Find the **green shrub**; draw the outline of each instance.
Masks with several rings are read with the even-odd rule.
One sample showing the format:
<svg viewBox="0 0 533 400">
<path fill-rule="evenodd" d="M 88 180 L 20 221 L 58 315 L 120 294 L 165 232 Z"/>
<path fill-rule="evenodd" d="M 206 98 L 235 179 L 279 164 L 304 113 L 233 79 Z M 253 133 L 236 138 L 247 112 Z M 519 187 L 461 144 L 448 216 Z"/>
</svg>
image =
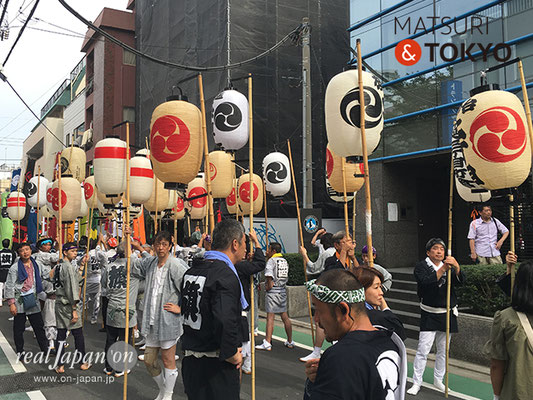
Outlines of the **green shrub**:
<svg viewBox="0 0 533 400">
<path fill-rule="evenodd" d="M 481 265 L 462 265 L 461 269 L 465 275 L 465 284 L 457 287 L 458 304 L 461 309 L 473 314 L 492 317 L 496 311 L 510 306 L 510 300 L 503 292 L 496 283 L 497 278 L 506 272 L 506 266 L 501 264 L 491 265 Z"/>
</svg>

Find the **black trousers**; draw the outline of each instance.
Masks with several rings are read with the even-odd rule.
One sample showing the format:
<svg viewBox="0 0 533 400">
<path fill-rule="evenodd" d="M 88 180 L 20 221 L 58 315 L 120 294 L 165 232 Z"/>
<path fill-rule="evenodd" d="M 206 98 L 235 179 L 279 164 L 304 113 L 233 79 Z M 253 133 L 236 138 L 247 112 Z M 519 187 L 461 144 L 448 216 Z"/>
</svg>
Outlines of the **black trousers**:
<svg viewBox="0 0 533 400">
<path fill-rule="evenodd" d="M 59 328 L 57 330 L 57 335 L 55 347 L 57 352 L 56 359 L 58 360 L 57 365 L 60 366 L 64 365 L 62 358 L 63 352 L 64 354 L 64 349 L 66 338 L 67 329 Z M 85 346 L 83 333 L 83 329 L 81 327 L 76 329 L 71 330 L 71 332 L 74 337 L 75 344 L 75 348 L 82 356 L 85 356 Z M 59 342 L 63 342 L 61 348 L 60 347 Z"/>
<path fill-rule="evenodd" d="M 106 328 L 106 320 L 108 304 L 109 301 L 107 296 L 101 296 L 101 306 L 103 322 L 104 328 Z"/>
<path fill-rule="evenodd" d="M 216 358 L 205 357 L 197 358 L 193 356 L 188 356 L 183 359 L 182 364 L 182 374 L 185 391 L 189 400 L 239 400 L 240 386 L 239 371 L 234 365 Z"/>
<path fill-rule="evenodd" d="M 44 329 L 44 324 L 41 313 L 40 312 L 32 314 L 19 313 L 14 317 L 13 330 L 14 340 L 17 354 L 23 352 L 24 348 L 24 339 L 23 335 L 25 330 L 26 317 L 28 319 L 34 331 L 40 350 L 46 353 L 48 345 Z"/>
<path fill-rule="evenodd" d="M 106 328 L 107 334 L 105 346 L 105 367 L 109 370 L 113 369 L 108 362 L 108 351 L 111 346 L 117 341 L 125 341 L 125 328 L 120 328 L 114 327 L 107 325 Z M 133 343 L 133 327 L 129 331 L 129 343 Z"/>
</svg>

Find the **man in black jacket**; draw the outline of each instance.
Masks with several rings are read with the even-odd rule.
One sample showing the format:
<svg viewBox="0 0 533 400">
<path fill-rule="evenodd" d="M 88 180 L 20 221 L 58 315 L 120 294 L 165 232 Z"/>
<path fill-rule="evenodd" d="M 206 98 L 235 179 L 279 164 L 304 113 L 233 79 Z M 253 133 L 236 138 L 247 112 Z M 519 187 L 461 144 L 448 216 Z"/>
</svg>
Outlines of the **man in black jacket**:
<svg viewBox="0 0 533 400">
<path fill-rule="evenodd" d="M 184 275 L 182 285 L 181 311 L 184 318 L 184 331 L 181 344 L 185 354 L 182 364 L 184 389 L 189 399 L 215 400 L 219 399 L 238 400 L 240 391 L 239 372 L 242 362 L 241 348 L 242 344 L 241 314 L 248 306 L 235 264 L 243 260 L 245 253 L 245 232 L 241 223 L 233 219 L 228 219 L 218 223 L 213 232 L 212 251 L 205 252 L 205 259 L 194 259 L 191 267 Z"/>
<path fill-rule="evenodd" d="M 463 283 L 464 277 L 457 261 L 450 254 L 445 258 L 446 250 L 444 242 L 441 238 L 431 238 L 426 245 L 427 258 L 415 264 L 414 274 L 417 284 L 417 288 L 421 309 L 420 331 L 417 351 L 414 362 L 413 386 L 406 392 L 411 395 L 415 395 L 419 392 L 428 355 L 435 340 L 437 351 L 434 372 L 434 386 L 443 392 L 445 387 L 442 381 L 445 373 L 446 325 L 446 314 L 447 280 L 451 274 L 450 332 L 458 332 L 457 323 L 457 298 L 455 292 L 455 285 Z"/>
</svg>

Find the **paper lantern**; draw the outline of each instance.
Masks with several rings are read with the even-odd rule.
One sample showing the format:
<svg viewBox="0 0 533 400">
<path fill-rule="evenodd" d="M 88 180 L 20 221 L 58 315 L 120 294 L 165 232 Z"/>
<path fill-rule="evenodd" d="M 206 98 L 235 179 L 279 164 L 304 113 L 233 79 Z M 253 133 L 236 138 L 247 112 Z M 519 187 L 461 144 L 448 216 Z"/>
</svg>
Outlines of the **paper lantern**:
<svg viewBox="0 0 533 400">
<path fill-rule="evenodd" d="M 520 99 L 511 92 L 497 90 L 491 90 L 476 94 L 462 104 L 458 111 L 452 137 L 452 151 L 455 175 L 461 184 L 467 188 L 476 189 L 482 188 L 492 190 L 516 187 L 522 184 L 528 176 L 531 168 L 531 151 L 525 113 Z"/>
<path fill-rule="evenodd" d="M 93 160 L 95 185 L 100 194 L 116 197 L 126 191 L 126 157 L 127 151 L 126 146 L 126 142 L 115 138 L 107 138 L 98 142 L 95 147 L 94 154 L 94 162 Z"/>
<path fill-rule="evenodd" d="M 190 208 L 190 215 L 191 219 L 201 219 L 205 217 L 207 212 L 207 191 L 203 173 L 190 182 L 187 187 L 186 195 L 188 201 Z"/>
<path fill-rule="evenodd" d="M 78 217 L 81 207 L 81 195 L 80 184 L 78 180 L 69 176 L 61 177 L 61 199 L 62 221 L 65 222 L 72 222 Z M 51 210 L 54 216 L 58 217 L 59 206 L 59 183 L 56 179 L 53 184 L 52 189 L 52 200 L 51 202 L 52 208 Z"/>
<path fill-rule="evenodd" d="M 362 156 L 362 152 L 359 96 L 358 71 L 351 69 L 338 74 L 331 79 L 326 89 L 325 100 L 325 119 L 327 136 L 330 147 L 336 154 L 342 157 L 355 156 Z M 384 122 L 383 113 L 384 109 L 383 92 L 377 81 L 376 77 L 367 72 L 363 71 L 363 78 L 365 113 L 365 133 L 367 145 L 368 155 L 372 153 L 378 145 L 380 140 Z"/>
<path fill-rule="evenodd" d="M 97 208 L 97 191 L 94 184 L 94 176 L 90 176 L 85 179 L 85 180 L 83 184 L 84 194 L 84 198 L 89 208 Z"/>
<path fill-rule="evenodd" d="M 109 209 L 113 209 L 122 201 L 123 197 L 123 195 L 115 195 L 117 196 L 106 195 L 97 190 L 97 196 L 98 200 L 102 203 L 104 207 Z"/>
<path fill-rule="evenodd" d="M 80 186 L 81 195 L 80 196 L 80 210 L 78 216 L 78 217 L 82 218 L 88 215 L 89 211 L 89 208 L 85 199 L 85 192 L 83 186 Z"/>
<path fill-rule="evenodd" d="M 230 214 L 236 214 L 238 207 L 236 194 L 236 190 L 238 186 L 238 180 L 234 178 L 233 182 L 232 189 L 229 196 L 226 197 L 226 207 L 227 209 Z M 240 208 L 238 212 L 241 212 Z"/>
<path fill-rule="evenodd" d="M 70 175 L 79 181 L 80 183 L 84 181 L 85 177 L 86 161 L 86 156 L 85 151 L 78 147 L 69 147 L 65 149 L 61 152 L 61 171 L 62 175 Z"/>
<path fill-rule="evenodd" d="M 54 182 L 49 182 L 46 187 L 46 205 L 49 211 L 52 212 L 52 201 L 53 197 L 52 193 L 52 189 Z"/>
<path fill-rule="evenodd" d="M 342 165 L 342 157 L 340 157 L 333 152 L 328 144 L 326 151 L 326 171 L 329 182 L 333 190 L 339 193 L 343 193 L 344 191 Z M 362 175 L 364 171 L 364 163 L 349 163 L 345 162 L 346 192 L 351 193 L 358 191 L 364 184 L 364 177 L 357 177 L 354 175 Z"/>
<path fill-rule="evenodd" d="M 263 203 L 263 190 L 262 179 L 257 175 L 253 173 L 253 181 L 252 179 L 253 190 L 250 189 L 249 173 L 241 175 L 238 181 L 238 204 L 245 214 L 249 214 L 249 203 L 251 198 L 253 202 L 253 211 L 254 215 L 259 213 L 262 209 Z"/>
<path fill-rule="evenodd" d="M 168 98 L 166 102 L 158 106 L 153 112 L 150 127 L 150 157 L 152 161 L 154 173 L 161 181 L 166 183 L 165 188 L 181 189 L 197 175 L 201 165 L 203 156 L 203 141 L 201 127 L 201 112 L 196 106 L 182 99 L 182 96 Z"/>
<path fill-rule="evenodd" d="M 248 142 L 249 134 L 249 104 L 247 98 L 239 92 L 232 89 L 221 91 L 214 99 L 212 110 L 212 119 L 214 139 L 215 143 L 220 146 L 225 150 L 239 150 Z"/>
<path fill-rule="evenodd" d="M 114 213 L 112 209 L 106 208 L 104 204 L 98 199 L 97 202 L 97 206 L 99 213 L 100 217 L 108 218 L 112 218 L 114 217 Z"/>
<path fill-rule="evenodd" d="M 143 156 L 136 156 L 130 159 L 130 203 L 134 205 L 139 205 L 144 203 L 149 200 L 152 193 L 154 184 L 153 182 L 154 176 L 150 160 Z"/>
<path fill-rule="evenodd" d="M 265 185 L 265 189 L 275 197 L 282 196 L 289 192 L 291 185 L 290 165 L 289 160 L 285 154 L 278 152 L 274 152 L 267 155 L 263 160 L 263 176 Z"/>
<path fill-rule="evenodd" d="M 186 214 L 185 209 L 185 203 L 182 197 L 178 196 L 177 197 L 177 198 L 175 206 L 172 210 L 172 214 L 171 215 L 172 219 L 179 220 L 184 219 Z"/>
<path fill-rule="evenodd" d="M 228 153 L 221 151 L 214 151 L 209 154 L 209 156 L 211 187 L 211 191 L 213 198 L 226 198 L 231 192 L 234 175 L 234 166 L 232 160 L 232 156 Z"/>
<path fill-rule="evenodd" d="M 331 186 L 330 182 L 326 176 L 326 193 L 327 191 L 329 197 L 335 202 L 343 203 L 344 201 L 344 193 L 341 193 L 334 190 Z M 354 197 L 354 193 L 347 193 L 347 202 L 352 201 Z"/>
<path fill-rule="evenodd" d="M 136 152 L 136 156 L 140 156 L 148 158 L 150 158 L 150 151 L 148 149 L 144 148 L 142 149 L 141 149 Z"/>
<path fill-rule="evenodd" d="M 133 206 L 135 205 L 130 205 L 130 211 L 129 209 L 130 215 L 130 219 L 134 219 L 139 217 L 142 214 L 143 210 L 143 206 L 141 205 Z"/>
<path fill-rule="evenodd" d="M 491 197 L 491 193 L 489 190 L 481 189 L 471 189 L 464 186 L 459 182 L 457 178 L 455 178 L 455 185 L 457 192 L 462 199 L 468 202 L 487 202 Z"/>
<path fill-rule="evenodd" d="M 166 208 L 165 206 L 165 211 L 170 211 L 175 207 L 177 199 L 177 192 L 174 190 L 167 190 L 168 194 L 168 202 Z"/>
<path fill-rule="evenodd" d="M 45 204 L 44 206 L 40 208 L 39 213 L 39 218 L 50 218 L 51 216 L 51 214 L 47 206 Z"/>
<path fill-rule="evenodd" d="M 28 196 L 27 200 L 28 204 L 32 207 L 37 207 L 37 192 L 39 189 L 39 206 L 40 208 L 46 205 L 46 198 L 47 186 L 49 182 L 45 177 L 41 176 L 34 176 L 29 180 L 28 185 Z"/>
<path fill-rule="evenodd" d="M 14 192 L 11 192 L 7 199 L 7 212 L 10 219 L 14 221 L 19 221 L 25 218 L 26 210 L 26 198 L 24 194 L 15 190 Z"/>
<path fill-rule="evenodd" d="M 169 191 L 164 188 L 163 182 L 156 178 L 157 192 L 157 204 L 156 201 L 156 194 L 155 196 L 156 191 L 152 189 L 152 193 L 149 199 L 144 204 L 145 209 L 152 213 L 156 212 L 160 213 L 167 208 L 168 204 Z"/>
</svg>

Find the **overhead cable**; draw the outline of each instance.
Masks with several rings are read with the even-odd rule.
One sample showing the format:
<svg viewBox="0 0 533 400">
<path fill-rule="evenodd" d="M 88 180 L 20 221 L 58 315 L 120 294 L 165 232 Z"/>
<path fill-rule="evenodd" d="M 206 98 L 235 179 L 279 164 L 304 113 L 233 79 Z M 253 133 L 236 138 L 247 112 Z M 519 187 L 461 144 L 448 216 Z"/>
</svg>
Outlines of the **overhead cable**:
<svg viewBox="0 0 533 400">
<path fill-rule="evenodd" d="M 3 66 L 5 66 L 13 51 L 24 31 L 27 25 L 31 19 L 38 5 L 40 0 L 36 0 L 34 5 L 18 34 L 18 35 L 9 52 L 6 57 L 3 63 Z"/>
</svg>

